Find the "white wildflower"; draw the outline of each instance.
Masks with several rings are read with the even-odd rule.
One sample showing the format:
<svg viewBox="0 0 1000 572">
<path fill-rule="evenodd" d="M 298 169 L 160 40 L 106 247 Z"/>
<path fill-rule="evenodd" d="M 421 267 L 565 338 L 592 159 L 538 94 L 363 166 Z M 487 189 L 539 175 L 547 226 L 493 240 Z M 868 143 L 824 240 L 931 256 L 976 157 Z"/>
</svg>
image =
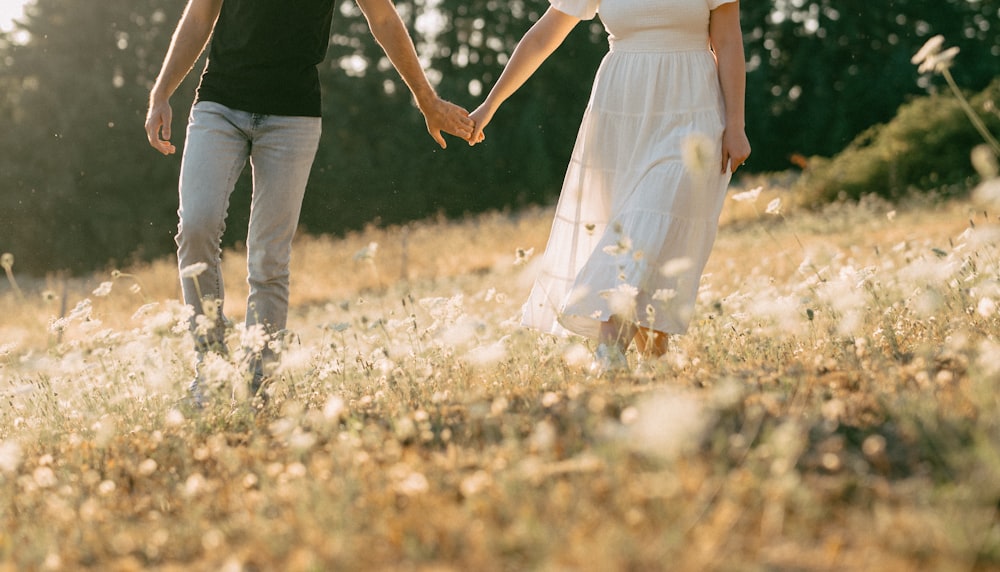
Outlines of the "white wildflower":
<svg viewBox="0 0 1000 572">
<path fill-rule="evenodd" d="M 47 466 L 39 466 L 33 473 L 33 478 L 36 485 L 40 488 L 50 488 L 56 485 L 58 482 L 57 478 L 53 470 Z"/>
<path fill-rule="evenodd" d="M 180 278 L 194 278 L 205 272 L 208 268 L 208 264 L 204 262 L 199 262 L 186 266 L 180 270 Z"/>
<path fill-rule="evenodd" d="M 931 56 L 940 52 L 940 50 L 945 40 L 944 35 L 935 35 L 929 39 L 911 59 L 911 63 L 915 65 L 921 65 Z"/>
<path fill-rule="evenodd" d="M 765 212 L 768 214 L 780 215 L 781 203 L 781 198 L 774 198 L 767 206 Z"/>
<path fill-rule="evenodd" d="M 323 416 L 329 421 L 338 421 L 343 415 L 346 409 L 345 403 L 342 397 L 333 394 L 327 401 L 323 409 Z"/>
<path fill-rule="evenodd" d="M 959 47 L 951 47 L 951 48 L 930 56 L 922 63 L 918 69 L 919 73 L 934 72 L 939 73 L 949 68 L 960 51 Z"/>
<path fill-rule="evenodd" d="M 583 345 L 579 343 L 572 343 L 562 351 L 562 358 L 565 364 L 572 368 L 582 368 L 590 365 L 592 361 L 592 353 Z"/>
<path fill-rule="evenodd" d="M 481 367 L 486 367 L 495 365 L 508 357 L 508 351 L 503 339 L 491 344 L 479 346 L 472 349 L 466 354 L 465 358 L 467 362 L 473 365 Z"/>
<path fill-rule="evenodd" d="M 676 290 L 672 289 L 658 289 L 653 293 L 652 298 L 655 301 L 664 302 L 668 302 L 674 299 L 677 295 Z"/>
<path fill-rule="evenodd" d="M 153 474 L 157 470 L 158 466 L 157 462 L 153 459 L 147 458 L 139 464 L 138 469 L 138 473 L 143 476 L 149 476 Z"/>
<path fill-rule="evenodd" d="M 992 178 L 979 184 L 973 192 L 973 199 L 978 203 L 996 206 L 1000 206 L 1000 178 Z"/>
<path fill-rule="evenodd" d="M 241 333 L 241 346 L 245 348 L 249 351 L 255 353 L 261 352 L 266 346 L 268 342 L 268 336 L 263 324 L 255 324 L 244 328 L 243 327 Z"/>
<path fill-rule="evenodd" d="M 607 246 L 602 249 L 604 253 L 613 256 L 619 256 L 628 254 L 632 250 L 633 246 L 632 240 L 626 236 L 621 236 L 616 244 Z"/>
<path fill-rule="evenodd" d="M 660 270 L 661 274 L 666 277 L 676 277 L 686 273 L 693 267 L 693 263 L 691 259 L 686 257 L 671 259 L 663 265 Z"/>
<path fill-rule="evenodd" d="M 989 297 L 984 297 L 978 302 L 976 311 L 981 316 L 985 318 L 990 318 L 996 313 L 997 305 L 993 299 Z"/>
<path fill-rule="evenodd" d="M 613 315 L 629 318 L 634 316 L 636 312 L 636 298 L 638 294 L 638 289 L 632 285 L 626 284 L 622 284 L 615 288 L 601 293 L 608 301 L 609 309 Z"/>
<path fill-rule="evenodd" d="M 405 496 L 415 496 L 427 492 L 430 487 L 429 482 L 423 474 L 418 472 L 411 472 L 397 484 L 395 488 L 396 492 Z"/>
<path fill-rule="evenodd" d="M 22 450 L 18 443 L 14 441 L 5 441 L 0 443 L 0 472 L 7 473 L 13 473 L 19 468 L 22 457 Z"/>
<path fill-rule="evenodd" d="M 996 154 L 990 146 L 985 144 L 981 144 L 973 149 L 971 156 L 971 161 L 978 174 L 984 179 L 989 179 L 1000 176 L 1000 165 Z"/>
<path fill-rule="evenodd" d="M 668 459 L 675 457 L 686 448 L 697 446 L 704 431 L 710 424 L 709 414 L 704 409 L 700 401 L 687 395 L 676 393 L 660 393 L 647 398 L 636 405 L 633 413 L 627 419 L 623 411 L 623 422 L 628 421 L 628 446 L 638 451 Z"/>
<path fill-rule="evenodd" d="M 113 284 L 109 281 L 105 281 L 100 284 L 92 293 L 95 297 L 103 297 L 107 296 L 111 293 Z"/>
<path fill-rule="evenodd" d="M 763 187 L 759 186 L 750 190 L 737 193 L 731 196 L 733 200 L 739 202 L 748 202 L 753 203 L 758 199 L 762 191 Z"/>
</svg>

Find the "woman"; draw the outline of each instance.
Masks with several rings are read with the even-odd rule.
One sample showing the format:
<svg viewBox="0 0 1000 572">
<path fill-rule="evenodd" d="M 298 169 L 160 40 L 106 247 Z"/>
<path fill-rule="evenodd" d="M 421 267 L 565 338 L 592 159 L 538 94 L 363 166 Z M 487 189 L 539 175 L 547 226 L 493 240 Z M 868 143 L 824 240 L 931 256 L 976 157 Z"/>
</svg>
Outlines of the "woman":
<svg viewBox="0 0 1000 572">
<path fill-rule="evenodd" d="M 483 131 L 503 101 L 513 94 L 558 46 L 581 19 L 592 19 L 599 8 L 611 46 L 597 73 L 560 196 L 539 276 L 524 307 L 523 325 L 556 334 L 574 333 L 598 340 L 595 365 L 601 373 L 627 369 L 625 351 L 634 339 L 642 355 L 659 357 L 666 352 L 668 336 L 685 332 L 693 309 L 701 275 L 715 238 L 718 220 L 731 174 L 751 153 L 744 127 L 745 68 L 738 0 L 551 0 L 551 6 L 523 37 L 485 102 L 471 115 L 477 126 L 469 143 L 483 141 Z"/>
</svg>

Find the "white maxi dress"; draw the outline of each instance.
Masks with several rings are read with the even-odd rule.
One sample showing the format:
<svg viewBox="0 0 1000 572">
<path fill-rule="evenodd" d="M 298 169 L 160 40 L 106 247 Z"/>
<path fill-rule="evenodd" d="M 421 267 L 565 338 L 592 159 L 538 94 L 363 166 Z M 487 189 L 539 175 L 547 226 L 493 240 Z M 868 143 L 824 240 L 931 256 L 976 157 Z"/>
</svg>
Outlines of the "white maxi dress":
<svg viewBox="0 0 1000 572">
<path fill-rule="evenodd" d="M 598 11 L 609 34 L 610 49 L 599 67 L 562 188 L 546 249 L 539 264 L 540 271 L 523 309 L 522 325 L 557 335 L 576 334 L 596 339 L 600 324 L 614 315 L 627 316 L 639 325 L 670 334 L 685 333 L 692 315 L 701 276 L 715 239 L 718 222 L 731 174 L 721 172 L 721 144 L 725 115 L 715 56 L 709 46 L 708 28 L 710 11 L 733 0 L 550 0 L 553 8 L 582 19 L 592 19 Z"/>
</svg>

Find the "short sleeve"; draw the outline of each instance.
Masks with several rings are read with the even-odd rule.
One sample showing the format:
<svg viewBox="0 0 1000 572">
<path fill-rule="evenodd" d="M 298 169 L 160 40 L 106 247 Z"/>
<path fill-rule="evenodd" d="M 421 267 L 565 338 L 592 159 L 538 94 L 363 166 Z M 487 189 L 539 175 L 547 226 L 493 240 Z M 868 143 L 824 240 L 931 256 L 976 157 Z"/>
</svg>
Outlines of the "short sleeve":
<svg viewBox="0 0 1000 572">
<path fill-rule="evenodd" d="M 597 12 L 600 0 L 550 0 L 551 6 L 559 11 L 582 20 L 588 20 L 593 19 Z M 708 0 L 712 3 L 720 0 Z"/>
<path fill-rule="evenodd" d="M 710 10 L 714 10 L 725 4 L 734 2 L 737 0 L 708 0 L 708 5 Z"/>
</svg>

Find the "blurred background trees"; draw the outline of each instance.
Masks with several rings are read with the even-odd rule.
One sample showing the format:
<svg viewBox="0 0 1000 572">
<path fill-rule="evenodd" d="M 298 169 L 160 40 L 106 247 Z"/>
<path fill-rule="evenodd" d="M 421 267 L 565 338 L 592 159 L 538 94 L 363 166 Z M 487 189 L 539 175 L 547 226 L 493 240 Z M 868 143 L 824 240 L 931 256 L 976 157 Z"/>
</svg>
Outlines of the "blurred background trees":
<svg viewBox="0 0 1000 572">
<path fill-rule="evenodd" d="M 34 0 L 18 30 L 0 37 L 0 250 L 15 253 L 19 270 L 39 273 L 64 269 L 81 272 L 172 253 L 176 220 L 176 181 L 180 157 L 162 158 L 146 144 L 142 127 L 148 92 L 184 4 L 183 0 Z M 431 141 L 407 90 L 367 31 L 366 23 L 352 0 L 339 0 L 329 55 L 323 67 L 325 130 L 307 195 L 301 224 L 312 233 L 339 233 L 373 222 L 396 224 L 440 213 L 451 216 L 491 209 L 550 203 L 556 197 L 595 71 L 606 49 L 606 36 L 598 20 L 580 24 L 565 44 L 501 111 L 488 130 L 486 144 L 472 149 L 453 137 L 444 152 Z M 1000 0 L 890 0 L 876 5 L 866 0 L 775 0 L 742 3 L 748 70 L 748 128 L 754 148 L 748 171 L 785 170 L 803 162 L 796 157 L 833 156 L 873 125 L 888 122 L 908 99 L 941 90 L 934 77 L 919 77 L 909 58 L 932 35 L 941 34 L 963 50 L 953 71 L 960 85 L 974 92 L 983 89 L 1000 73 Z M 489 90 L 518 39 L 548 6 L 543 0 L 399 0 L 398 8 L 417 38 L 418 49 L 441 96 L 472 109 Z M 184 122 L 203 63 L 199 63 L 173 99 L 175 142 L 182 148 Z M 244 176 L 233 198 L 227 241 L 239 242 L 245 234 L 250 185 Z"/>
</svg>

